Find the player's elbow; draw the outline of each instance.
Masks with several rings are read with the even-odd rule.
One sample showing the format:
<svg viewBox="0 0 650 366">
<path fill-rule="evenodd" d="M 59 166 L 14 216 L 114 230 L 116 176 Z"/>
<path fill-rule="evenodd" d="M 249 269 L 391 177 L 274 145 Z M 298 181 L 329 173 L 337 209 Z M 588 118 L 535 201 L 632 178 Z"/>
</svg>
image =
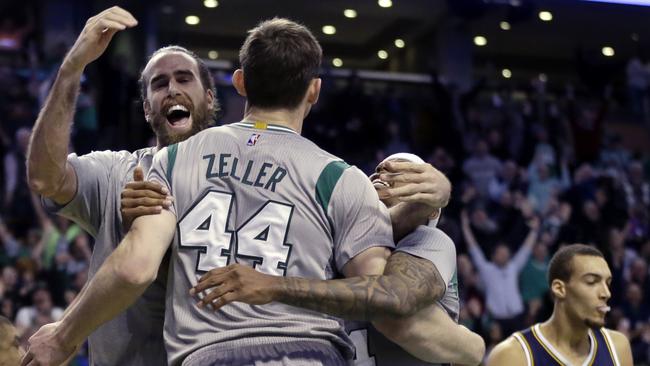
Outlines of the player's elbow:
<svg viewBox="0 0 650 366">
<path fill-rule="evenodd" d="M 65 179 L 64 175 L 52 174 L 37 164 L 31 163 L 28 160 L 27 165 L 27 182 L 31 191 L 41 196 L 48 198 L 55 196 L 61 188 L 64 179 Z"/>
<path fill-rule="evenodd" d="M 119 261 L 113 266 L 116 277 L 123 283 L 128 286 L 135 287 L 145 287 L 152 283 L 156 279 L 157 271 L 148 268 L 148 266 L 135 258 L 130 258 L 129 260 Z"/>
<path fill-rule="evenodd" d="M 56 192 L 56 188 L 51 180 L 44 179 L 40 174 L 33 171 L 35 169 L 28 169 L 27 176 L 27 181 L 28 185 L 32 192 L 33 192 L 44 197 L 49 197 L 53 196 Z"/>
<path fill-rule="evenodd" d="M 466 350 L 464 357 L 465 359 L 460 363 L 468 365 L 479 365 L 483 361 L 485 354 L 486 350 L 486 346 L 484 341 L 482 337 L 475 333 L 470 332 L 470 336 L 468 336 L 465 350 Z"/>
</svg>

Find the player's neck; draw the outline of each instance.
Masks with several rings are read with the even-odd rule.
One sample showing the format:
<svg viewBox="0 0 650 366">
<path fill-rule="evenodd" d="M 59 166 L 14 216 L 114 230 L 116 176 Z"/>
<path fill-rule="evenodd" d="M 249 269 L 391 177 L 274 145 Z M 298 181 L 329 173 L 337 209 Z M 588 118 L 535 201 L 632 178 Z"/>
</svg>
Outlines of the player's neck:
<svg viewBox="0 0 650 366">
<path fill-rule="evenodd" d="M 540 328 L 544 336 L 552 343 L 560 349 L 583 350 L 589 351 L 589 339 L 588 334 L 589 328 L 581 319 L 573 319 L 563 311 L 559 310 L 557 304 L 550 319 L 541 324 Z"/>
<path fill-rule="evenodd" d="M 247 107 L 244 117 L 244 120 L 254 122 L 266 122 L 266 123 L 279 125 L 287 127 L 301 134 L 303 124 L 304 112 L 299 108 L 293 110 L 283 109 L 275 109 L 271 110 L 254 107 Z"/>
</svg>

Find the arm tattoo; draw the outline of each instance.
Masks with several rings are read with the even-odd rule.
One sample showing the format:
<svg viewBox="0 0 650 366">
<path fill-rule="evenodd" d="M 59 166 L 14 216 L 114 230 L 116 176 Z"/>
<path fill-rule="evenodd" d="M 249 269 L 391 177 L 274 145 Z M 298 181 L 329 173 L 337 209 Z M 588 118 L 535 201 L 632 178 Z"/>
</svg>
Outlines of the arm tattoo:
<svg viewBox="0 0 650 366">
<path fill-rule="evenodd" d="M 367 320 L 374 320 L 386 317 L 402 317 L 409 316 L 426 306 L 440 299 L 444 293 L 445 287 L 444 282 L 434 265 L 427 260 L 415 257 L 405 253 L 397 252 L 389 257 L 383 275 L 363 276 L 334 280 L 313 280 L 287 277 L 283 279 L 277 300 L 287 304 L 313 310 L 348 319 Z"/>
</svg>

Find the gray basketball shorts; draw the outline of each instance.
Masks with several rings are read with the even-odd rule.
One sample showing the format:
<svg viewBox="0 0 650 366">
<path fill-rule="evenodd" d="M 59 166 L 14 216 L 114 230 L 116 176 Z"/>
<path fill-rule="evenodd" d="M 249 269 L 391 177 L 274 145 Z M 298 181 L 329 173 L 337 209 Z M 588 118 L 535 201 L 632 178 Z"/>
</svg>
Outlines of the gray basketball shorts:
<svg viewBox="0 0 650 366">
<path fill-rule="evenodd" d="M 222 365 L 235 366 L 346 366 L 351 365 L 351 361 L 346 360 L 337 348 L 329 342 L 299 339 L 301 340 L 278 343 L 264 344 L 253 346 L 248 345 L 234 348 L 224 349 L 218 343 L 204 347 L 192 353 L 183 361 L 182 366 L 218 366 Z"/>
</svg>

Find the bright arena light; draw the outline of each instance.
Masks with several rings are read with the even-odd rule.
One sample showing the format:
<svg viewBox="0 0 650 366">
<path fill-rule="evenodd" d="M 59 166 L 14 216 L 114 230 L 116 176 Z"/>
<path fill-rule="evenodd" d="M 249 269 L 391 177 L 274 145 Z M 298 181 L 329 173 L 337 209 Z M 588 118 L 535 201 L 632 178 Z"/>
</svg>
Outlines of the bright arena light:
<svg viewBox="0 0 650 366">
<path fill-rule="evenodd" d="M 208 56 L 209 58 L 215 60 L 213 59 L 217 59 L 219 55 L 217 51 L 216 50 L 212 50 L 208 52 Z"/>
<path fill-rule="evenodd" d="M 383 60 L 388 58 L 388 54 L 387 51 L 383 50 L 379 50 L 377 54 L 378 57 Z"/>
<path fill-rule="evenodd" d="M 405 47 L 405 43 L 404 40 L 400 39 L 395 39 L 394 43 L 397 48 L 403 48 Z"/>
<path fill-rule="evenodd" d="M 332 61 L 333 66 L 337 67 L 341 67 L 343 65 L 343 61 L 339 58 L 334 58 Z"/>
<path fill-rule="evenodd" d="M 392 0 L 378 0 L 378 4 L 379 6 L 384 8 L 388 8 L 392 7 Z"/>
<path fill-rule="evenodd" d="M 322 32 L 327 35 L 332 35 L 336 33 L 336 29 L 334 26 L 330 25 L 326 25 L 322 27 Z"/>
<path fill-rule="evenodd" d="M 356 18 L 357 16 L 357 11 L 353 9 L 345 9 L 344 12 L 344 16 L 347 18 Z"/>
<path fill-rule="evenodd" d="M 553 18 L 553 14 L 549 11 L 540 11 L 538 15 L 540 20 L 547 22 L 550 22 Z"/>
<path fill-rule="evenodd" d="M 197 16 L 193 15 L 190 15 L 185 18 L 185 22 L 189 25 L 195 25 L 199 24 L 200 20 L 201 19 Z"/>
<path fill-rule="evenodd" d="M 476 46 L 483 46 L 487 45 L 487 41 L 486 37 L 482 36 L 475 36 L 473 41 Z"/>
<path fill-rule="evenodd" d="M 504 68 L 501 73 L 504 78 L 508 79 L 512 77 L 512 73 L 510 69 Z"/>
<path fill-rule="evenodd" d="M 509 22 L 505 21 L 501 21 L 500 24 L 500 29 L 506 31 L 511 29 L 511 26 Z"/>
<path fill-rule="evenodd" d="M 606 46 L 602 48 L 602 54 L 607 57 L 611 57 L 615 55 L 615 51 L 612 47 L 608 46 Z"/>
<path fill-rule="evenodd" d="M 206 8 L 216 8 L 219 4 L 217 0 L 204 0 L 204 2 L 203 3 Z"/>
</svg>

